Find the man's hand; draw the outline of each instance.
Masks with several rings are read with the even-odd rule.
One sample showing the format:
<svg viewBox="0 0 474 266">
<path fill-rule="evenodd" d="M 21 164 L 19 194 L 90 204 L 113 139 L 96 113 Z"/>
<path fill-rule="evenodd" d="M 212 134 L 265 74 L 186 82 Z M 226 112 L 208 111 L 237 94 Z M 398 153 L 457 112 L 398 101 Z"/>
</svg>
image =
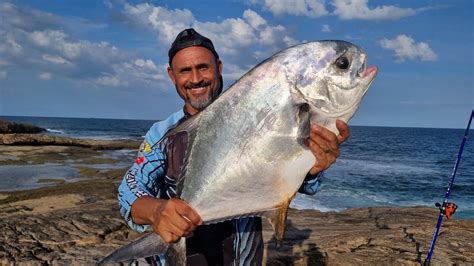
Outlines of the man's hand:
<svg viewBox="0 0 474 266">
<path fill-rule="evenodd" d="M 202 220 L 195 210 L 183 200 L 173 198 L 168 200 L 154 198 L 147 195 L 136 200 L 132 206 L 132 216 L 135 223 L 142 224 L 151 224 L 154 231 L 156 233 L 167 243 L 176 243 L 181 237 L 185 237 L 191 234 L 196 229 L 198 225 L 202 224 Z"/>
<path fill-rule="evenodd" d="M 155 232 L 160 235 L 165 242 L 170 243 L 175 243 L 182 237 L 186 237 L 202 223 L 200 216 L 183 200 L 173 198 L 160 205 L 154 213 L 152 226 Z"/>
<path fill-rule="evenodd" d="M 339 145 L 343 143 L 349 136 L 349 128 L 347 124 L 341 120 L 336 120 L 336 126 L 340 132 L 338 136 L 329 130 L 323 127 L 316 125 L 315 124 L 311 125 L 310 137 L 308 139 L 308 145 L 310 149 L 316 157 L 316 164 L 311 168 L 309 173 L 312 175 L 317 174 L 317 173 L 330 167 L 336 160 L 340 153 Z"/>
</svg>

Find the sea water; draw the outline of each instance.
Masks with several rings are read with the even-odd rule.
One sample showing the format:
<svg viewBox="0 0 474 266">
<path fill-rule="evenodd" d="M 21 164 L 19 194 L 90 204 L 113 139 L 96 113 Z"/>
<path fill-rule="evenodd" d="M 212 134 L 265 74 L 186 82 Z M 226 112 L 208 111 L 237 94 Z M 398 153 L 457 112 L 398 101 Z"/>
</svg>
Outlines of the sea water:
<svg viewBox="0 0 474 266">
<path fill-rule="evenodd" d="M 347 208 L 377 206 L 434 206 L 435 202 L 443 202 L 447 187 L 464 133 L 464 129 L 410 128 L 350 126 L 351 136 L 341 147 L 341 155 L 333 166 L 327 170 L 320 191 L 314 196 L 297 195 L 291 207 L 300 208 L 312 208 L 324 211 L 339 211 Z M 139 139 L 143 137 L 151 125 L 157 121 L 137 120 L 68 118 L 12 117 L 0 117 L 2 119 L 23 123 L 30 123 L 48 129 L 48 134 L 99 139 Z M 474 133 L 471 129 L 462 157 L 451 194 L 450 200 L 456 202 L 459 206 L 455 217 L 474 219 L 474 140 Z"/>
</svg>

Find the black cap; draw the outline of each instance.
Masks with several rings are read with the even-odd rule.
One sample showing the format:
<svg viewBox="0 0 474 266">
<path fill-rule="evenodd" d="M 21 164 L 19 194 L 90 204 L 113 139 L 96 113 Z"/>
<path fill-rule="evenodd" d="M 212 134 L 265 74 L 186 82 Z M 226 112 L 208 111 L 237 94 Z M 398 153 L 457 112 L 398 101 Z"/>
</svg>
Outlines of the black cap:
<svg viewBox="0 0 474 266">
<path fill-rule="evenodd" d="M 200 46 L 206 48 L 211 51 L 214 55 L 217 60 L 219 57 L 216 51 L 212 42 L 209 38 L 203 36 L 196 31 L 192 28 L 184 30 L 178 34 L 176 38 L 172 44 L 170 49 L 168 53 L 169 57 L 169 65 L 171 66 L 172 60 L 176 53 L 181 50 L 193 46 Z"/>
</svg>

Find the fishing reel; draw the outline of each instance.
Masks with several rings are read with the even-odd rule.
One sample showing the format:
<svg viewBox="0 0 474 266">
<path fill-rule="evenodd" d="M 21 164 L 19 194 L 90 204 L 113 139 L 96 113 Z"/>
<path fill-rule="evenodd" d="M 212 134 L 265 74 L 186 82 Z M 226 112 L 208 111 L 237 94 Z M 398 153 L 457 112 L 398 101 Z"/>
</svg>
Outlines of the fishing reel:
<svg viewBox="0 0 474 266">
<path fill-rule="evenodd" d="M 458 206 L 453 202 L 443 202 L 443 204 L 437 203 L 434 205 L 439 208 L 440 212 L 445 215 L 446 215 L 447 219 L 450 219 L 452 215 L 456 212 Z"/>
</svg>

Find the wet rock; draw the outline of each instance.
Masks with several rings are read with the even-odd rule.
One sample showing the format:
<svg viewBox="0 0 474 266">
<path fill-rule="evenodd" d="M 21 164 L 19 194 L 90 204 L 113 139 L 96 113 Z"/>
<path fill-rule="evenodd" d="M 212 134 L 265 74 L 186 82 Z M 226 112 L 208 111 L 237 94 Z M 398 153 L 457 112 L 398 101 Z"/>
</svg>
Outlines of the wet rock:
<svg viewBox="0 0 474 266">
<path fill-rule="evenodd" d="M 418 265 L 426 256 L 434 228 L 436 212 L 426 208 L 370 208 L 370 212 L 366 209 L 355 209 L 337 213 L 323 213 L 311 210 L 290 210 L 286 234 L 281 247 L 276 249 L 270 225 L 264 221 L 265 257 L 264 262 L 268 265 Z M 31 265 L 58 264 L 93 264 L 117 248 L 141 236 L 127 227 L 119 214 L 116 200 L 102 198 L 93 204 L 83 200 L 77 200 L 77 206 L 38 211 L 34 208 L 29 214 L 21 211 L 2 213 L 12 203 L 0 205 L 0 259 L 0 263 L 5 264 L 25 263 Z M 437 264 L 474 264 L 474 221 L 459 220 L 449 222 L 449 230 L 439 237 L 432 263 Z M 379 229 L 374 218 L 370 213 L 386 219 L 387 224 L 395 229 Z M 69 194 L 62 197 L 78 198 Z"/>
<path fill-rule="evenodd" d="M 120 215 L 116 198 L 118 184 L 125 169 L 109 169 L 107 173 L 88 171 L 92 176 L 88 180 L 25 191 L 5 192 L 0 193 L 0 265 L 93 265 L 109 253 L 142 235 L 129 229 Z M 414 207 L 410 208 L 399 208 L 380 207 L 353 209 L 344 211 L 323 213 L 315 210 L 289 210 L 285 236 L 281 247 L 276 248 L 272 230 L 268 222 L 263 222 L 264 250 L 264 262 L 268 265 L 419 265 L 426 257 L 435 227 L 438 213 L 435 208 Z M 432 261 L 432 265 L 474 265 L 474 220 L 457 220 L 455 216 L 453 220 L 444 220 Z M 14 146 L 3 146 L 4 156 L 15 156 L 21 158 L 37 159 L 46 162 L 57 161 L 50 154 L 67 153 L 67 159 L 75 158 L 79 155 L 89 157 L 97 157 L 106 152 L 78 147 L 44 146 L 40 147 Z"/>
<path fill-rule="evenodd" d="M 46 131 L 45 129 L 32 125 L 26 124 L 22 124 L 4 120 L 0 120 L 0 134 L 6 134 L 23 133 L 32 134 L 36 133 L 40 133 Z"/>
</svg>

